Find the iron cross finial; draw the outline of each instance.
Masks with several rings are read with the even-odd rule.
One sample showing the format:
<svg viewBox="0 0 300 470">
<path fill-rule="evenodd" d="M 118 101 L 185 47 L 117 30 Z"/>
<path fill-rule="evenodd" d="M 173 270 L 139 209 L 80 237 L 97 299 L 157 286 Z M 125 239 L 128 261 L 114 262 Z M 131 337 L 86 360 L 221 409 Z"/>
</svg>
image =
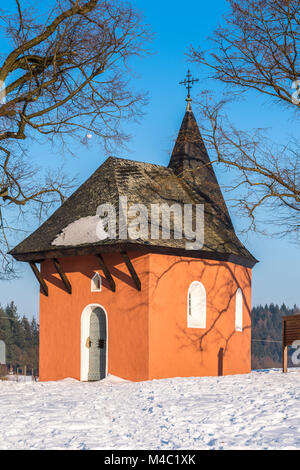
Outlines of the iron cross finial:
<svg viewBox="0 0 300 470">
<path fill-rule="evenodd" d="M 188 70 L 187 75 L 187 79 L 186 77 L 183 81 L 179 82 L 180 85 L 184 85 L 188 91 L 188 94 L 186 100 L 187 101 L 189 102 L 192 101 L 190 95 L 190 91 L 194 83 L 199 81 L 199 79 L 197 78 L 192 78 L 192 76 L 190 70 Z"/>
</svg>

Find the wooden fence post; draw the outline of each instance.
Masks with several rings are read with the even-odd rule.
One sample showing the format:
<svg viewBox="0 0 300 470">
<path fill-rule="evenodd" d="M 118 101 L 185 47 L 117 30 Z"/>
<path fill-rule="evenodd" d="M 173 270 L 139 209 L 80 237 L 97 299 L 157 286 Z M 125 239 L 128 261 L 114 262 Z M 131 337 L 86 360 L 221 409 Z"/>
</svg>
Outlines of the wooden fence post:
<svg viewBox="0 0 300 470">
<path fill-rule="evenodd" d="M 287 346 L 285 341 L 286 333 L 286 323 L 284 318 L 282 318 L 282 372 L 285 373 L 287 372 Z"/>
<path fill-rule="evenodd" d="M 283 373 L 286 373 L 287 371 L 288 357 L 287 352 L 287 348 L 288 350 L 287 346 L 283 345 L 283 356 L 282 361 L 283 361 L 282 365 L 282 369 Z"/>
</svg>

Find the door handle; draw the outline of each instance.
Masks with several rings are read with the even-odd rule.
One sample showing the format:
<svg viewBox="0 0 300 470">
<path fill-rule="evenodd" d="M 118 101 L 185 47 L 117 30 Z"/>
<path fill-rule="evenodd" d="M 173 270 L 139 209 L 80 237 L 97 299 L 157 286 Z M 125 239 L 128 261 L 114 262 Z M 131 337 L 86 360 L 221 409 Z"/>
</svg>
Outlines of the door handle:
<svg viewBox="0 0 300 470">
<path fill-rule="evenodd" d="M 105 340 L 103 339 L 98 339 L 97 341 L 93 342 L 91 340 L 89 336 L 86 341 L 86 346 L 87 348 L 91 348 L 92 344 L 96 344 L 96 347 L 100 349 L 104 349 L 105 345 Z"/>
</svg>

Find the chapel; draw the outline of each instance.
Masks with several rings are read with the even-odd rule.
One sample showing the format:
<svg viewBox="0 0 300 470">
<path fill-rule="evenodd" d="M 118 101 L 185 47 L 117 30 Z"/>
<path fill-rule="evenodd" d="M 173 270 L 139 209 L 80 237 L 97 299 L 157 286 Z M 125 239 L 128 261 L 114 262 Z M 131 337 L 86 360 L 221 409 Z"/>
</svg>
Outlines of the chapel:
<svg viewBox="0 0 300 470">
<path fill-rule="evenodd" d="M 97 381 L 110 374 L 134 381 L 179 377 L 224 375 L 249 373 L 251 369 L 251 270 L 257 261 L 237 237 L 217 179 L 188 98 L 187 106 L 168 166 L 110 157 L 34 232 L 10 252 L 17 261 L 29 263 L 40 285 L 40 302 L 39 313 L 40 343 L 39 362 L 41 382 L 71 377 L 83 381 Z M 149 219 L 149 230 L 137 231 L 135 236 L 119 223 L 121 218 L 120 201 L 126 202 L 128 214 L 133 206 L 142 204 L 149 215 L 152 208 L 170 207 L 171 221 L 170 236 L 161 236 L 163 229 L 162 215 L 158 217 L 157 237 L 151 237 L 151 219 Z M 201 246 L 193 246 L 175 232 L 175 217 L 172 211 L 173 204 L 183 215 L 186 207 L 203 207 Z M 97 230 L 100 218 L 99 207 L 105 205 L 115 208 L 115 237 L 99 238 Z M 192 214 L 193 230 L 198 230 L 194 210 Z"/>
</svg>

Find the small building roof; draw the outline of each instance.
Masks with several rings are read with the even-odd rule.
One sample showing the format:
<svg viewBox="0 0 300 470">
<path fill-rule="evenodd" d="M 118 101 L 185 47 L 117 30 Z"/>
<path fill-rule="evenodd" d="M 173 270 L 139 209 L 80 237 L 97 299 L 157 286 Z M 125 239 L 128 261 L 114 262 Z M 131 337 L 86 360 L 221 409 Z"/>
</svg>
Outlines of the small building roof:
<svg viewBox="0 0 300 470">
<path fill-rule="evenodd" d="M 108 158 L 38 229 L 13 249 L 10 253 L 16 259 L 22 261 L 36 261 L 47 258 L 72 255 L 134 249 L 206 258 L 227 260 L 252 267 L 257 261 L 238 239 L 203 141 L 194 115 L 189 102 L 168 167 L 113 157 Z M 111 203 L 117 210 L 120 196 L 127 196 L 128 205 L 142 203 L 150 210 L 150 204 L 187 204 L 204 204 L 204 244 L 201 250 L 185 250 L 185 239 L 135 239 L 98 240 L 96 236 L 95 225 L 98 219 L 96 215 L 97 207 L 102 204 Z"/>
</svg>

